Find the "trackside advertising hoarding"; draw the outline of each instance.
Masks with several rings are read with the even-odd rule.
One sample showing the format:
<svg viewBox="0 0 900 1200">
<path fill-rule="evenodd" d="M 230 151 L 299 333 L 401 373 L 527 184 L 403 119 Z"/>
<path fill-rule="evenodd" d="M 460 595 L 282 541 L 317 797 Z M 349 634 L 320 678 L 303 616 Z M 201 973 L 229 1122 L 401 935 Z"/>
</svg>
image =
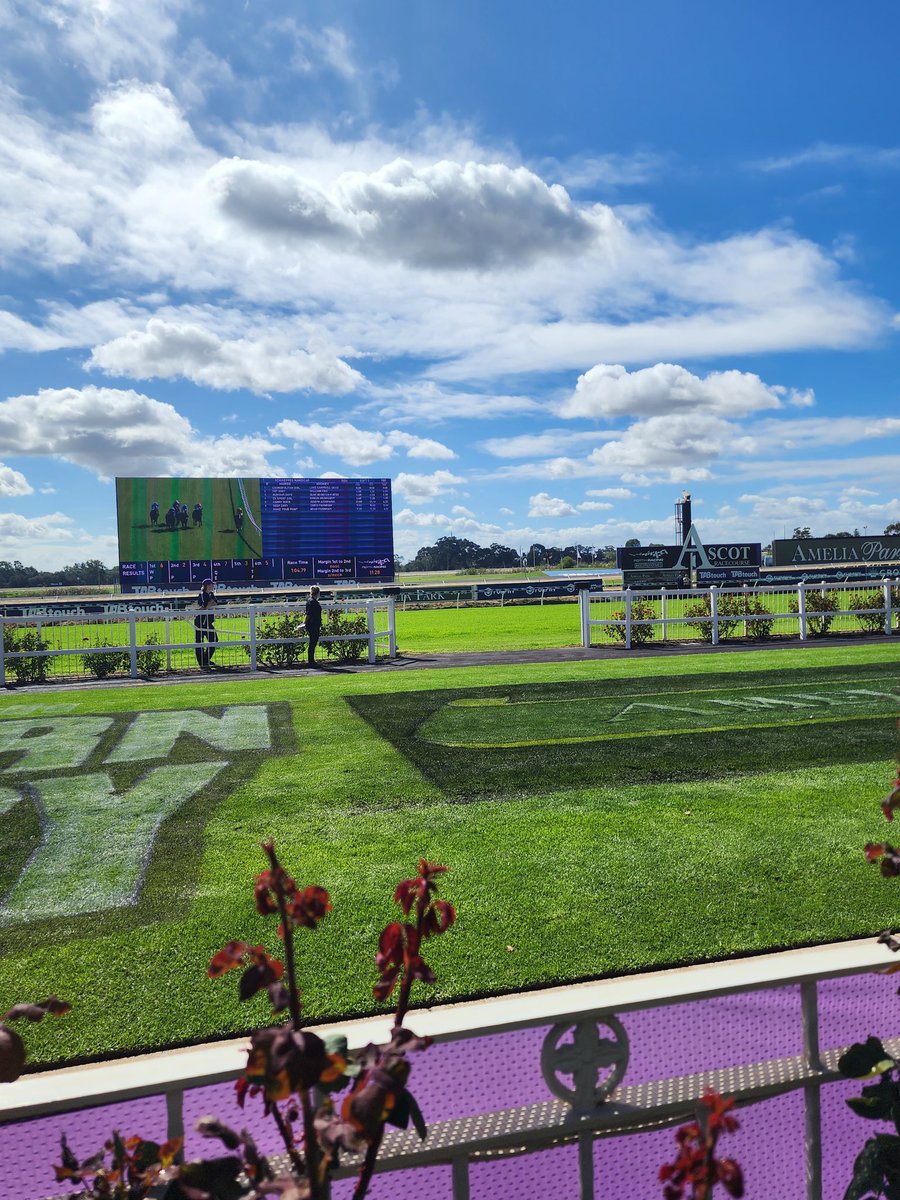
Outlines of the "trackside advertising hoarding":
<svg viewBox="0 0 900 1200">
<path fill-rule="evenodd" d="M 838 566 L 850 564 L 878 564 L 900 566 L 900 536 L 894 535 L 877 536 L 791 539 L 774 540 L 773 545 L 773 565 L 803 569 L 809 569 L 818 566 Z"/>
<path fill-rule="evenodd" d="M 123 592 L 195 588 L 207 576 L 225 584 L 390 582 L 395 578 L 390 479 L 280 478 L 218 479 L 184 478 L 120 478 L 116 480 L 120 575 Z"/>
</svg>

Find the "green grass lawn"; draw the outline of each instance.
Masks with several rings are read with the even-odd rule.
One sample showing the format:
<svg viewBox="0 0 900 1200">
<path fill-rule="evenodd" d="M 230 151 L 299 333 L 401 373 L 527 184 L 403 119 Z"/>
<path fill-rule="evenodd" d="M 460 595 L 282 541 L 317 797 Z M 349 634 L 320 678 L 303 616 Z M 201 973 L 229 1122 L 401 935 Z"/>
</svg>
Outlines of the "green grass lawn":
<svg viewBox="0 0 900 1200">
<path fill-rule="evenodd" d="M 406 655 L 433 653 L 457 653 L 578 646 L 581 638 L 579 608 L 576 602 L 549 602 L 543 605 L 507 605 L 503 607 L 480 607 L 404 609 L 399 605 L 396 610 L 397 648 Z"/>
<path fill-rule="evenodd" d="M 885 642 L 667 659 L 648 655 L 609 661 L 259 679 L 238 678 L 165 686 L 15 692 L 0 707 L 0 1008 L 55 992 L 74 1002 L 73 1015 L 26 1030 L 34 1061 L 46 1062 L 174 1044 L 239 1032 L 268 1019 L 263 997 L 241 1006 L 234 977 L 210 983 L 204 970 L 215 949 L 234 937 L 275 947 L 274 928 L 252 908 L 252 879 L 265 865 L 257 843 L 270 833 L 297 881 L 328 887 L 335 907 L 317 932 L 298 936 L 306 1009 L 316 1019 L 371 1012 L 376 933 L 394 914 L 390 893 L 423 855 L 451 866 L 443 892 L 458 906 L 460 920 L 432 952 L 439 982 L 419 998 L 438 1001 L 873 933 L 897 923 L 897 890 L 863 859 L 864 843 L 888 834 L 877 805 L 892 779 L 900 648 Z"/>
</svg>

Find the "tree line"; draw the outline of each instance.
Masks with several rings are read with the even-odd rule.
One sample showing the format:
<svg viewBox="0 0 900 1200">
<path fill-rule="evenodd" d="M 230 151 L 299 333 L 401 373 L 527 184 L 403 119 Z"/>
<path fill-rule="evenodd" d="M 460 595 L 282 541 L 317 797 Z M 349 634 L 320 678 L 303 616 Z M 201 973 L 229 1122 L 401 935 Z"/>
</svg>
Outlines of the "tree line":
<svg viewBox="0 0 900 1200">
<path fill-rule="evenodd" d="M 398 563 L 398 567 L 405 571 L 438 571 L 467 570 L 478 571 L 493 569 L 547 566 L 564 568 L 579 565 L 597 565 L 615 562 L 615 547 L 611 545 L 602 547 L 574 544 L 561 547 L 532 543 L 528 547 L 516 548 L 494 543 L 485 547 L 468 540 L 447 535 L 432 545 L 421 547 L 414 557 L 405 563 Z"/>
<path fill-rule="evenodd" d="M 118 570 L 114 567 L 107 567 L 100 560 L 91 560 L 48 571 L 42 571 L 33 566 L 23 565 L 18 559 L 12 562 L 0 560 L 0 587 L 9 588 L 28 588 L 99 585 L 115 583 L 118 579 Z"/>
</svg>

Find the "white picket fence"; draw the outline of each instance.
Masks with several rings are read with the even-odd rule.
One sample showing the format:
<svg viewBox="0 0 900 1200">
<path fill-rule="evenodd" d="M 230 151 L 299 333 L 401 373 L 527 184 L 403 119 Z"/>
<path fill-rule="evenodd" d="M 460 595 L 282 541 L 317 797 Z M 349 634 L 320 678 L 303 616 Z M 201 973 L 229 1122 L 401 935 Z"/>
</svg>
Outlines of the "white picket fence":
<svg viewBox="0 0 900 1200">
<path fill-rule="evenodd" d="M 199 610 L 193 608 L 163 612 L 154 611 L 67 616 L 0 617 L 0 680 L 23 678 L 32 682 L 89 676 L 96 673 L 86 664 L 107 658 L 108 671 L 101 670 L 101 677 L 126 675 L 132 678 L 197 669 L 194 617 Z M 273 637 L 269 629 L 273 618 L 288 616 L 300 619 L 302 611 L 296 604 L 246 605 L 228 603 L 217 608 L 213 614 L 217 638 L 214 661 L 217 666 L 255 671 L 267 667 L 267 647 L 295 646 L 298 660 L 306 640 L 303 636 Z M 321 637 L 319 645 L 326 654 L 329 643 L 363 642 L 365 660 L 374 664 L 378 657 L 397 657 L 394 597 L 324 604 L 322 613 L 364 614 L 366 630 Z"/>
<path fill-rule="evenodd" d="M 701 639 L 715 645 L 733 635 L 761 641 L 773 636 L 798 636 L 801 641 L 824 635 L 829 629 L 832 633 L 874 632 L 877 625 L 887 637 L 900 630 L 900 578 L 836 586 L 823 582 L 759 589 L 747 587 L 605 591 L 601 593 L 582 591 L 579 595 L 582 646 L 619 643 L 627 648 L 653 640 Z M 837 595 L 839 607 L 826 611 L 817 610 L 809 595 L 821 596 Z M 879 598 L 876 606 L 862 608 L 848 607 L 849 596 L 860 595 Z M 766 611 L 739 611 L 746 602 L 759 600 Z M 687 613 L 685 609 L 707 602 L 708 613 Z M 734 606 L 722 605 L 725 597 L 735 598 Z"/>
</svg>

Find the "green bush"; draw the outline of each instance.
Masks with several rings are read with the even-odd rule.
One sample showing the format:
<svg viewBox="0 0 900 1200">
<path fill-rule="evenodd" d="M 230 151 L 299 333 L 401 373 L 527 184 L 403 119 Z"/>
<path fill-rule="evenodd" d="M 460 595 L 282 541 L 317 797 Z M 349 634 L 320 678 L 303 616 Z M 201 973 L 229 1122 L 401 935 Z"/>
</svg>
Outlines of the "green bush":
<svg viewBox="0 0 900 1200">
<path fill-rule="evenodd" d="M 164 669 L 165 659 L 163 651 L 157 648 L 160 644 L 159 639 L 155 634 L 151 634 L 146 639 L 144 644 L 145 648 L 137 651 L 137 669 L 140 674 L 150 676 L 161 673 Z"/>
<path fill-rule="evenodd" d="M 743 610 L 746 617 L 746 630 L 748 638 L 755 641 L 767 640 L 771 638 L 775 618 L 771 612 L 756 595 L 747 595 L 744 600 Z"/>
<path fill-rule="evenodd" d="M 652 621 L 657 619 L 657 614 L 653 602 L 646 600 L 634 599 L 631 605 L 632 626 L 631 631 L 631 645 L 642 645 L 651 640 L 655 635 L 655 627 L 651 624 L 633 624 L 637 621 Z M 609 633 L 612 638 L 623 643 L 626 641 L 626 629 L 624 624 L 627 610 L 623 608 L 614 610 L 612 616 L 615 621 L 624 622 L 620 625 L 612 625 L 607 627 Z"/>
<path fill-rule="evenodd" d="M 805 594 L 805 607 L 807 615 L 807 630 L 809 635 L 813 637 L 825 637 L 834 620 L 833 614 L 840 609 L 839 601 L 836 593 L 807 590 Z M 790 612 L 799 613 L 799 600 L 793 596 L 789 603 Z"/>
<path fill-rule="evenodd" d="M 19 654 L 26 656 L 7 660 L 6 668 L 11 671 L 18 683 L 46 682 L 51 660 L 36 653 L 50 649 L 49 642 L 42 640 L 36 629 L 26 628 L 17 633 L 16 627 L 4 625 L 3 636 L 4 655 Z"/>
<path fill-rule="evenodd" d="M 718 637 L 720 641 L 730 638 L 738 628 L 745 611 L 745 598 L 731 594 L 720 595 L 717 606 L 718 620 Z M 687 623 L 688 627 L 696 629 L 704 641 L 711 642 L 713 634 L 712 611 L 710 594 L 706 594 L 701 598 L 686 605 L 684 611 L 686 617 L 699 618 Z"/>
<path fill-rule="evenodd" d="M 883 631 L 885 622 L 884 595 L 882 591 L 873 591 L 866 593 L 853 593 L 848 599 L 846 607 L 854 612 L 855 618 L 860 627 L 866 632 L 877 633 Z"/>
<path fill-rule="evenodd" d="M 364 612 L 350 613 L 343 613 L 337 610 L 330 610 L 325 615 L 321 636 L 338 639 L 349 634 L 367 634 L 368 630 L 367 616 Z M 358 661 L 368 655 L 368 644 L 366 640 L 353 640 L 347 639 L 331 641 L 324 644 L 327 654 L 343 662 Z"/>
<path fill-rule="evenodd" d="M 307 641 L 303 625 L 303 615 L 298 612 L 277 615 L 259 620 L 257 627 L 257 639 L 256 653 L 257 663 L 269 667 L 294 667 L 304 658 Z M 266 641 L 271 639 L 273 644 L 261 644 L 261 640 Z M 249 648 L 245 646 L 245 653 L 250 654 Z"/>
<path fill-rule="evenodd" d="M 117 672 L 124 672 L 130 670 L 130 654 L 128 650 L 120 646 L 113 646 L 107 641 L 93 643 L 92 649 L 82 652 L 82 659 L 85 669 L 97 679 L 104 679 Z"/>
</svg>

